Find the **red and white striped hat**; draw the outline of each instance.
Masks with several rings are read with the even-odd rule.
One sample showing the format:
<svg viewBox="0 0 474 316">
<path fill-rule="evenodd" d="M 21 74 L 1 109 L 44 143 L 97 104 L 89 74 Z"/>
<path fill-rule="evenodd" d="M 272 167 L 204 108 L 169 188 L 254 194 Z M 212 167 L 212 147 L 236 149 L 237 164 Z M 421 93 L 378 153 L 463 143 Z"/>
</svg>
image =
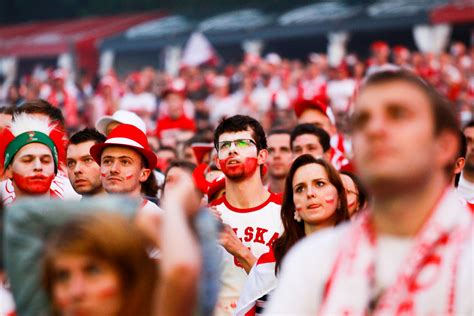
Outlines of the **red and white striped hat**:
<svg viewBox="0 0 474 316">
<path fill-rule="evenodd" d="M 151 149 L 148 142 L 147 137 L 140 129 L 132 125 L 126 124 L 121 124 L 112 130 L 112 131 L 108 136 L 105 142 L 93 145 L 90 149 L 90 153 L 94 160 L 100 165 L 101 163 L 101 155 L 104 149 L 111 146 L 122 146 L 131 148 L 137 151 L 143 155 L 147 162 L 147 167 L 151 169 L 155 168 L 157 164 L 157 158 L 155 154 Z"/>
</svg>

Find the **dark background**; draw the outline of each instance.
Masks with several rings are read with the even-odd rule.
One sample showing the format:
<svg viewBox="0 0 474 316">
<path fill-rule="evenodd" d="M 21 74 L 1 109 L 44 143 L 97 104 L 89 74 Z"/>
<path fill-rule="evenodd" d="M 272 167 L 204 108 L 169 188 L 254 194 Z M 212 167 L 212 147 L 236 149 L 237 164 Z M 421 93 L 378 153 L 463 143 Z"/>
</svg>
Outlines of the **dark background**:
<svg viewBox="0 0 474 316">
<path fill-rule="evenodd" d="M 259 8 L 268 12 L 279 12 L 310 3 L 308 0 L 200 0 L 2 0 L 0 3 L 0 24 L 6 24 L 55 19 L 74 18 L 93 15 L 102 15 L 122 13 L 142 12 L 149 10 L 156 10 L 160 9 L 169 13 L 178 13 L 197 18 L 201 18 L 221 12 L 238 8 L 247 7 Z M 348 4 L 360 4 L 374 2 L 366 0 L 342 0 Z M 314 1 L 312 3 L 322 2 L 324 1 Z"/>
</svg>

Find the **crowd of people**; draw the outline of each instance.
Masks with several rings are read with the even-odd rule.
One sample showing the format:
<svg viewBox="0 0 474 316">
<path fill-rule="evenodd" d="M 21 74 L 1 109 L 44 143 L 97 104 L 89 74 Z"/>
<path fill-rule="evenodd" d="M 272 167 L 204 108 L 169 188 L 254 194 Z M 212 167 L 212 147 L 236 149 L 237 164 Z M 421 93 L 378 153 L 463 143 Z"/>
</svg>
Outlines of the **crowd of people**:
<svg viewBox="0 0 474 316">
<path fill-rule="evenodd" d="M 209 66 L 182 69 L 176 78 L 148 68 L 130 75 L 122 83 L 113 73 L 102 77 L 96 87 L 86 75 L 71 86 L 63 69 L 46 74 L 39 70 L 19 83 L 8 86 L 0 116 L 1 205 L 0 314 L 10 315 L 356 315 L 469 315 L 474 312 L 473 297 L 474 127 L 474 48 L 468 51 L 462 43 L 453 43 L 450 53 L 433 56 L 375 42 L 369 63 L 360 60 L 349 54 L 338 67 L 329 67 L 325 55 L 312 54 L 308 63 L 286 60 L 273 53 L 263 58 L 248 55 L 240 65 L 229 65 L 222 69 Z"/>
</svg>

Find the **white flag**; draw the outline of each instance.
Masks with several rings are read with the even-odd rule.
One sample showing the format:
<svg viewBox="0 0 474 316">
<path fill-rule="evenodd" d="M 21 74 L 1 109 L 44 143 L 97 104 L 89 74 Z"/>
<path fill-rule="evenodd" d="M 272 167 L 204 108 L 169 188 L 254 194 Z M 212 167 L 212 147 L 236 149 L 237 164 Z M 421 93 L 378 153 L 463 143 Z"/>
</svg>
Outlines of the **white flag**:
<svg viewBox="0 0 474 316">
<path fill-rule="evenodd" d="M 212 62 L 216 63 L 218 58 L 216 53 L 214 49 L 211 44 L 203 34 L 198 32 L 194 32 L 186 44 L 184 52 L 181 61 L 181 66 L 198 66 L 208 62 Z"/>
</svg>

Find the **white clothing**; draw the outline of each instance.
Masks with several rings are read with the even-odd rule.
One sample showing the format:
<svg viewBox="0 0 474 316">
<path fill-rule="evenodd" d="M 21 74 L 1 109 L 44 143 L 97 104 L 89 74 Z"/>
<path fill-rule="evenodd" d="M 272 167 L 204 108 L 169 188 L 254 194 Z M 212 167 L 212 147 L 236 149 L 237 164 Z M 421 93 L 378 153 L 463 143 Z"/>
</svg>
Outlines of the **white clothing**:
<svg viewBox="0 0 474 316">
<path fill-rule="evenodd" d="M 470 182 L 465 179 L 462 173 L 461 172 L 461 176 L 460 176 L 457 190 L 460 195 L 467 201 L 472 204 L 473 202 L 474 204 L 474 182 Z"/>
<path fill-rule="evenodd" d="M 372 254 L 366 254 L 367 248 L 355 248 L 355 256 L 350 266 L 344 264 L 350 260 L 350 255 L 342 256 L 346 262 L 337 260 L 340 250 L 356 236 L 353 228 L 354 222 L 341 225 L 318 233 L 306 238 L 292 249 L 284 260 L 278 286 L 269 301 L 265 315 L 324 315 L 343 314 L 343 311 L 348 311 L 350 315 L 362 315 L 367 304 L 370 291 L 369 280 L 361 268 L 365 266 L 360 263 Z M 415 282 L 420 287 L 408 296 L 414 305 L 411 306 L 413 315 L 446 315 L 445 306 L 449 304 L 450 288 L 454 290 L 453 315 L 472 315 L 473 309 L 472 298 L 474 294 L 472 285 L 473 269 L 472 260 L 473 254 L 472 237 L 473 217 L 469 210 L 461 203 L 453 190 L 449 190 L 443 197 L 427 223 L 434 223 L 430 232 L 437 231 L 444 232 L 471 232 L 463 235 L 462 239 L 448 237 L 448 242 L 437 247 L 432 256 L 439 256 L 442 260 L 434 267 L 429 264 L 416 275 Z M 375 251 L 375 289 L 392 286 L 397 275 L 404 270 L 412 257 L 406 255 L 413 252 L 412 248 L 420 237 L 420 233 L 413 240 L 379 235 Z M 325 312 L 321 312 L 323 298 L 328 292 L 326 287 L 334 274 L 336 261 L 340 264 L 341 278 L 335 279 L 338 283 L 332 282 L 330 295 L 325 304 Z M 350 269 L 354 278 L 344 278 Z M 429 235 L 437 237 L 444 236 L 436 233 Z"/>
<path fill-rule="evenodd" d="M 262 205 L 249 209 L 238 209 L 231 206 L 226 199 L 225 195 L 212 203 L 221 214 L 223 223 L 230 225 L 246 247 L 248 247 L 254 256 L 258 258 L 263 254 L 268 252 L 273 241 L 277 239 L 282 232 L 283 228 L 280 217 L 281 205 L 281 199 L 278 195 L 271 193 L 270 197 Z M 232 315 L 236 307 L 242 289 L 247 278 L 247 274 L 236 258 L 226 251 L 222 251 L 222 259 L 221 288 L 215 310 L 215 315 Z"/>
</svg>

